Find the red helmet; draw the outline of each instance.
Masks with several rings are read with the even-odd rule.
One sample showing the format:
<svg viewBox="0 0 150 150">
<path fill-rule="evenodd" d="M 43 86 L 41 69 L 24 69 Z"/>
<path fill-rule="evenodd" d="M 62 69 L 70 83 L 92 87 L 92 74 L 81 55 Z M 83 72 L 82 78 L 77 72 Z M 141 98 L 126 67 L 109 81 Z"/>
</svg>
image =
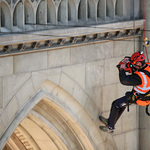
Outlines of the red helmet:
<svg viewBox="0 0 150 150">
<path fill-rule="evenodd" d="M 135 62 L 141 61 L 139 62 L 143 62 L 145 59 L 145 55 L 140 53 L 141 52 L 135 52 L 131 57 L 131 62 L 133 65 L 137 63 Z"/>
</svg>

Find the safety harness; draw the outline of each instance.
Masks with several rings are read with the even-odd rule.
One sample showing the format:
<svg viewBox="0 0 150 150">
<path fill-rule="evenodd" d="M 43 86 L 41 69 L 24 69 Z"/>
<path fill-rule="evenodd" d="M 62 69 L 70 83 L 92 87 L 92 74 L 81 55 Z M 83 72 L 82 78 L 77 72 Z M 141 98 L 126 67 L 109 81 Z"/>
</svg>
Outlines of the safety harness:
<svg viewBox="0 0 150 150">
<path fill-rule="evenodd" d="M 141 99 L 144 101 L 150 100 L 150 89 L 148 92 L 143 95 L 141 95 Z M 144 72 L 150 79 L 150 72 L 149 72 L 146 70 L 142 70 L 142 72 Z M 149 105 L 147 105 L 145 109 L 146 114 L 149 116 L 150 116 L 150 114 L 148 110 Z"/>
<path fill-rule="evenodd" d="M 128 98 L 127 103 L 127 110 L 129 113 L 129 105 L 133 103 L 139 104 L 138 103 L 138 101 L 144 101 L 148 103 L 149 104 L 143 106 L 147 106 L 146 107 L 145 111 L 148 116 L 150 116 L 150 114 L 148 110 L 148 109 L 150 102 L 150 90 L 144 94 L 137 93 L 136 91 L 132 90 L 131 94 L 130 94 L 126 97 L 128 97 L 127 100 Z M 146 70 L 141 70 L 139 71 L 145 73 L 150 79 L 150 72 L 149 72 Z"/>
</svg>

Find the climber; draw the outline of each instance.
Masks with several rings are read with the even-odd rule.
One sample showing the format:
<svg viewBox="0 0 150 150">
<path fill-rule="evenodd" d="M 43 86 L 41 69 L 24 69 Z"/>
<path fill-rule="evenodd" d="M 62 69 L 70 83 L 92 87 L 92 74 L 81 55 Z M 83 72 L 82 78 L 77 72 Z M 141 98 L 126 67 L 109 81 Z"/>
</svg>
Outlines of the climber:
<svg viewBox="0 0 150 150">
<path fill-rule="evenodd" d="M 150 104 L 150 66 L 146 63 L 145 62 L 145 56 L 143 53 L 139 52 L 135 52 L 131 57 L 125 57 L 122 62 L 124 63 L 120 63 L 119 68 L 118 66 L 119 72 L 119 77 L 121 84 L 129 86 L 133 86 L 133 87 L 132 91 L 128 92 L 126 92 L 125 96 L 122 97 L 114 101 L 113 101 L 110 112 L 109 118 L 107 119 L 102 116 L 99 116 L 99 119 L 106 125 L 98 127 L 103 131 L 111 133 L 113 133 L 115 128 L 115 125 L 117 121 L 124 111 L 127 106 L 133 104 L 142 105 L 140 106 L 145 106 Z M 132 69 L 132 73 L 128 74 L 126 74 L 127 64 L 130 63 L 130 68 Z"/>
</svg>

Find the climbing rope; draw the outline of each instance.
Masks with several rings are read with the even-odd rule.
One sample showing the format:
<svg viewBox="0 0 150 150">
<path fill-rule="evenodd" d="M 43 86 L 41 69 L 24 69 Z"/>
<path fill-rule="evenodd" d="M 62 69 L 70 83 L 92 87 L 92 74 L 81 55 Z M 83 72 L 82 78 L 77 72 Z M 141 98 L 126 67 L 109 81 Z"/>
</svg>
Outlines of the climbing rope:
<svg viewBox="0 0 150 150">
<path fill-rule="evenodd" d="M 144 34 L 144 46 L 146 51 L 147 61 L 149 64 L 148 52 L 147 51 L 147 47 L 149 44 L 149 40 L 150 39 L 146 38 L 145 25 L 145 0 L 143 0 L 143 24 L 144 30 L 143 28 Z"/>
</svg>

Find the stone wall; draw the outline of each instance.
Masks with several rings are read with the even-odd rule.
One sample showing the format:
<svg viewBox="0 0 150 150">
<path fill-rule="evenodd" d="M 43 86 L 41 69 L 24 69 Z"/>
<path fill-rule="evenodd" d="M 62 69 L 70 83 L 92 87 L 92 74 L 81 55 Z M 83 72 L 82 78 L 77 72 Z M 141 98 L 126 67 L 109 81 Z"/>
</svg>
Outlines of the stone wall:
<svg viewBox="0 0 150 150">
<path fill-rule="evenodd" d="M 127 55 L 131 55 L 134 51 L 134 43 L 128 41 L 119 42 L 121 41 L 111 41 L 104 43 L 98 43 L 87 45 L 80 46 L 48 51 L 43 52 L 39 52 L 21 55 L 6 57 L 0 59 L 1 63 L 0 72 L 1 72 L 0 85 L 2 88 L 0 96 L 2 97 L 0 102 L 1 106 L 1 130 L 1 136 L 8 126 L 10 122 L 14 120 L 15 116 L 31 97 L 32 93 L 40 84 L 46 80 L 48 80 L 58 85 L 74 98 L 84 109 L 88 114 L 95 124 L 100 135 L 102 135 L 104 142 L 107 146 L 107 149 L 112 149 L 112 142 L 114 146 L 114 150 L 117 145 L 118 150 L 136 150 L 139 148 L 138 141 L 139 126 L 138 107 L 134 105 L 130 107 L 130 111 L 128 114 L 126 111 L 118 122 L 116 126 L 116 130 L 114 134 L 109 136 L 103 132 L 99 131 L 98 126 L 101 124 L 98 119 L 98 115 L 102 114 L 107 117 L 111 106 L 112 101 L 117 98 L 124 95 L 127 90 L 131 90 L 131 87 L 122 86 L 119 82 L 118 76 L 118 72 L 116 65 L 123 57 Z M 136 43 L 136 50 L 140 46 Z"/>
</svg>

